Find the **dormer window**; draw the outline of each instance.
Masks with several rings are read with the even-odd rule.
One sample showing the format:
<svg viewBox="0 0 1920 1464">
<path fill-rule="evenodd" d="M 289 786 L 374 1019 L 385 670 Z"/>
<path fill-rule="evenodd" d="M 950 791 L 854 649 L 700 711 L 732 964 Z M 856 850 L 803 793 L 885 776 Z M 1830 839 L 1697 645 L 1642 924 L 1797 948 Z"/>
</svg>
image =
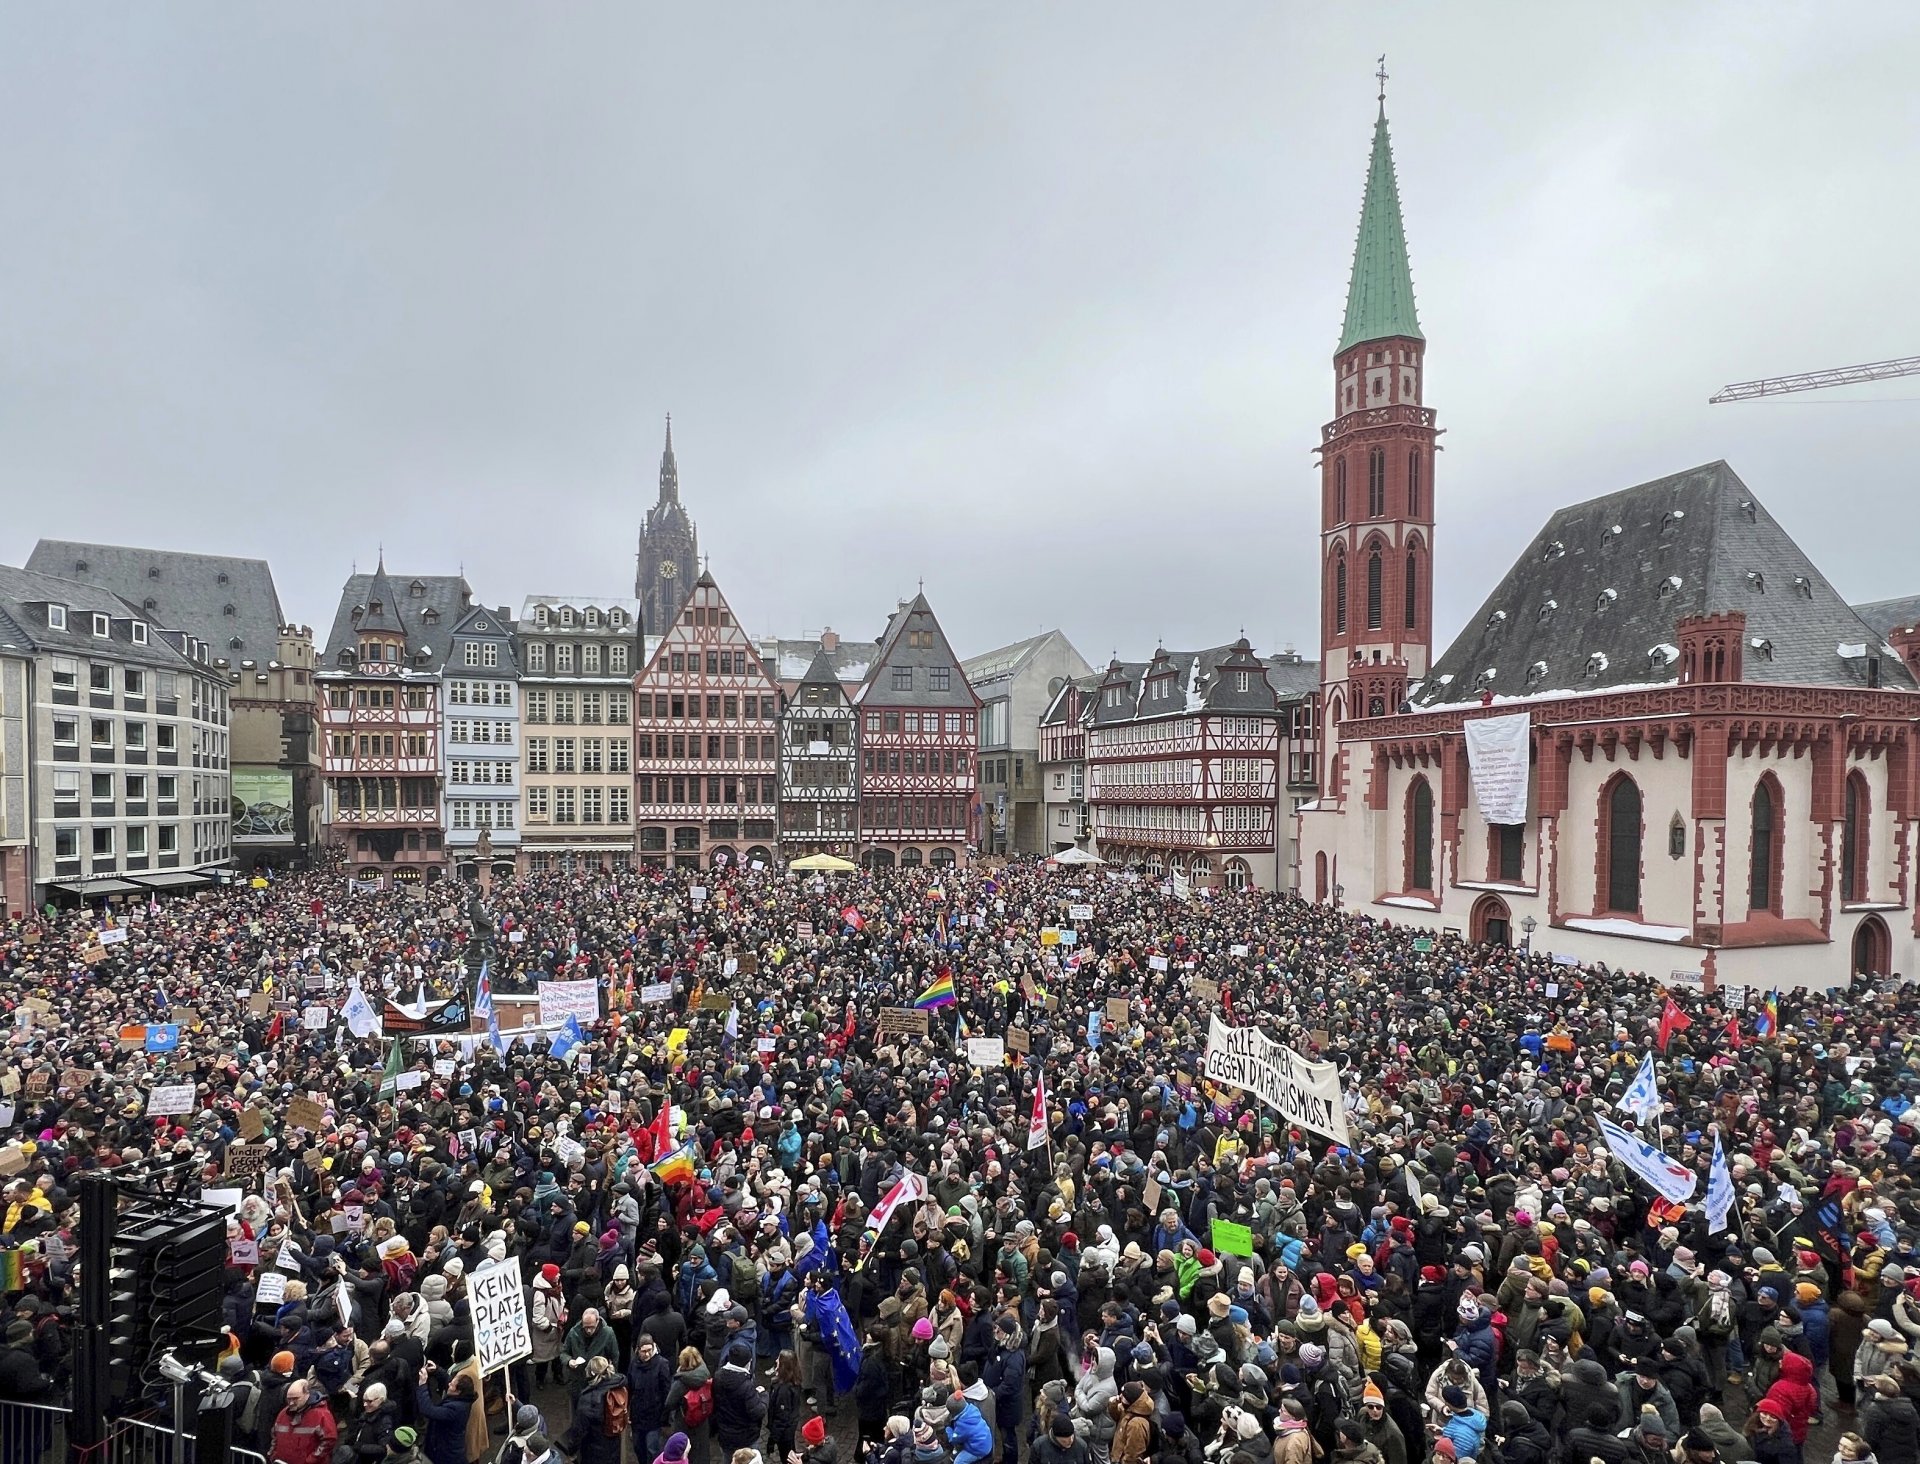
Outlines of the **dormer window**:
<svg viewBox="0 0 1920 1464">
<path fill-rule="evenodd" d="M 422 612 L 422 618 L 425 623 L 430 624 L 436 623 L 440 617 L 437 610 L 430 606 Z"/>
<path fill-rule="evenodd" d="M 67 630 L 67 609 L 64 605 L 49 604 L 47 611 L 49 629 Z"/>
<path fill-rule="evenodd" d="M 133 644 L 140 645 L 145 645 L 149 643 L 148 626 L 145 621 L 136 620 L 131 623 L 131 639 Z"/>
<path fill-rule="evenodd" d="M 230 602 L 223 605 L 222 615 L 229 618 L 233 617 L 237 614 L 236 607 Z"/>
<path fill-rule="evenodd" d="M 1526 683 L 1528 687 L 1534 686 L 1545 679 L 1548 673 L 1548 664 L 1544 660 L 1531 663 L 1526 676 Z"/>
<path fill-rule="evenodd" d="M 544 626 L 549 623 L 549 608 L 543 605 L 535 608 L 535 620 L 537 625 Z"/>
<path fill-rule="evenodd" d="M 1683 521 L 1685 517 L 1684 511 L 1676 509 L 1667 511 L 1662 518 L 1660 527 L 1663 533 Z"/>
<path fill-rule="evenodd" d="M 1562 541 L 1554 540 L 1547 545 L 1543 554 L 1543 560 L 1550 562 L 1563 556 L 1565 552 L 1565 546 Z"/>
<path fill-rule="evenodd" d="M 1765 593 L 1765 584 L 1764 575 L 1758 571 L 1747 571 L 1746 580 L 1750 588 L 1759 593 Z"/>
<path fill-rule="evenodd" d="M 1497 668 L 1489 667 L 1484 670 L 1476 677 L 1474 685 L 1476 690 L 1484 690 L 1490 687 L 1497 675 Z"/>
<path fill-rule="evenodd" d="M 147 572 L 148 579 L 156 580 L 160 578 L 160 568 L 156 565 L 150 566 Z"/>
<path fill-rule="evenodd" d="M 560 613 L 560 624 L 564 627 L 571 627 L 575 622 L 574 612 L 571 607 L 563 607 Z"/>
<path fill-rule="evenodd" d="M 221 585 L 229 584 L 229 575 L 224 571 L 220 571 L 216 577 L 216 582 Z"/>
<path fill-rule="evenodd" d="M 235 650 L 241 649 L 244 643 L 241 637 L 235 636 L 230 638 L 229 643 L 229 648 Z"/>
<path fill-rule="evenodd" d="M 1610 587 L 1602 590 L 1596 600 L 1594 609 L 1598 613 L 1603 613 L 1609 609 L 1618 598 L 1617 590 Z"/>
<path fill-rule="evenodd" d="M 1795 575 L 1792 581 L 1793 588 L 1805 598 L 1811 600 L 1813 596 L 1813 587 L 1809 576 L 1803 575 Z"/>
<path fill-rule="evenodd" d="M 1549 619 L 1558 607 L 1557 600 L 1550 598 L 1542 601 L 1538 609 L 1536 617 L 1538 623 L 1543 623 Z"/>
<path fill-rule="evenodd" d="M 617 629 L 625 624 L 624 612 L 618 609 L 614 609 L 609 612 L 608 622 L 611 627 Z"/>
<path fill-rule="evenodd" d="M 1658 670 L 1670 665 L 1677 659 L 1678 653 L 1677 648 L 1670 645 L 1662 644 L 1650 648 L 1648 652 L 1648 662 L 1650 670 Z"/>
<path fill-rule="evenodd" d="M 1602 651 L 1591 654 L 1586 664 L 1585 673 L 1587 679 L 1596 679 L 1608 669 L 1609 659 Z"/>
<path fill-rule="evenodd" d="M 1682 588 L 1683 582 L 1682 578 L 1678 576 L 1668 576 L 1661 583 L 1659 589 L 1659 595 L 1663 598 L 1676 593 Z"/>
<path fill-rule="evenodd" d="M 1751 648 L 1763 661 L 1772 661 L 1774 648 L 1770 639 L 1762 637 L 1755 637 L 1749 643 Z"/>
<path fill-rule="evenodd" d="M 1751 499 L 1741 499 L 1738 504 L 1739 509 L 1743 511 L 1751 522 L 1757 522 L 1757 504 Z"/>
<path fill-rule="evenodd" d="M 584 617 L 585 625 L 590 628 L 598 628 L 600 622 L 599 611 L 594 608 L 590 608 L 585 611 Z"/>
<path fill-rule="evenodd" d="M 379 615 L 383 613 L 383 602 L 378 600 L 373 600 L 369 602 L 368 608 L 369 612 L 375 615 Z"/>
<path fill-rule="evenodd" d="M 1506 611 L 1496 609 L 1489 617 L 1485 627 L 1489 630 L 1495 630 L 1508 619 Z"/>
<path fill-rule="evenodd" d="M 108 615 L 96 612 L 91 615 L 91 631 L 93 636 L 97 638 L 107 638 L 110 634 L 110 619 Z"/>
<path fill-rule="evenodd" d="M 425 598 L 426 588 L 423 582 L 417 579 L 409 583 L 409 593 L 412 598 Z"/>
</svg>

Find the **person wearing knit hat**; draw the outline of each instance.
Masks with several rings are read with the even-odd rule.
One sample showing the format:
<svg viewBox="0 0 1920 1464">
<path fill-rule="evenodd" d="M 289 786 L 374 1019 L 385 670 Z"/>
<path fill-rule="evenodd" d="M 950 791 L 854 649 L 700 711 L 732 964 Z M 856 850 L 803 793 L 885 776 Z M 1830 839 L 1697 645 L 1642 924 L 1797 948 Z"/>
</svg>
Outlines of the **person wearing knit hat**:
<svg viewBox="0 0 1920 1464">
<path fill-rule="evenodd" d="M 816 1414 L 805 1421 L 801 1427 L 800 1436 L 803 1443 L 809 1448 L 818 1448 L 825 1443 L 827 1436 L 827 1426 L 825 1418 Z"/>
</svg>

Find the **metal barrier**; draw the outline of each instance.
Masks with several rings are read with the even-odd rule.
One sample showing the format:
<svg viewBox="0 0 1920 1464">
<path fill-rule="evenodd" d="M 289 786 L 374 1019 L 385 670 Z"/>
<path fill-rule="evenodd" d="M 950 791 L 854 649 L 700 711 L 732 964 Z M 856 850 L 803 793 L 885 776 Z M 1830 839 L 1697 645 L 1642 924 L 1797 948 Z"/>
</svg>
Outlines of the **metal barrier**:
<svg viewBox="0 0 1920 1464">
<path fill-rule="evenodd" d="M 68 1451 L 70 1409 L 60 1405 L 8 1400 L 0 1402 L 0 1464 L 65 1464 Z"/>
<path fill-rule="evenodd" d="M 112 1422 L 108 1438 L 97 1460 L 86 1460 L 82 1464 L 195 1464 L 195 1439 L 192 1430 L 185 1433 L 183 1442 L 177 1438 L 171 1422 L 163 1419 L 124 1417 Z M 269 1464 L 264 1455 L 236 1445 L 229 1448 L 229 1464 Z M 0 1464 L 35 1464 L 32 1460 L 7 1457 Z M 55 1455 L 43 1464 L 64 1464 L 63 1456 Z"/>
</svg>

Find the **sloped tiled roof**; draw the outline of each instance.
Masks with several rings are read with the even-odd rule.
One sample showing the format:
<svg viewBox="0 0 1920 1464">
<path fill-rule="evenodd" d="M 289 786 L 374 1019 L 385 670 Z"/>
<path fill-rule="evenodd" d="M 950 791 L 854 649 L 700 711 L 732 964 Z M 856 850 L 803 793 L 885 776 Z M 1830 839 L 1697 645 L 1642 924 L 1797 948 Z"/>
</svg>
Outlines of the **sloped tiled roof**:
<svg viewBox="0 0 1920 1464">
<path fill-rule="evenodd" d="M 1067 709 L 1069 702 L 1068 692 L 1077 686 L 1081 693 L 1079 720 L 1084 724 L 1091 721 L 1098 690 L 1104 679 L 1103 675 L 1096 674 L 1065 681 L 1057 688 L 1040 718 L 1040 726 L 1063 725 L 1068 719 Z"/>
<path fill-rule="evenodd" d="M 1410 698 L 1417 707 L 1475 700 L 1483 683 L 1499 698 L 1578 693 L 1675 682 L 1679 669 L 1673 653 L 1680 618 L 1740 611 L 1746 613 L 1744 678 L 1747 682 L 1867 687 L 1866 649 L 1881 638 L 1845 601 L 1725 462 L 1716 462 L 1559 510 L 1552 516 Z M 1913 677 L 1897 660 L 1881 655 L 1883 685 L 1912 689 Z"/>
<path fill-rule="evenodd" d="M 187 632 L 209 645 L 214 659 L 269 661 L 277 655 L 279 631 L 285 624 L 270 568 L 266 560 L 42 538 L 27 559 L 27 570 L 95 585 L 120 597 L 156 626 Z"/>
<path fill-rule="evenodd" d="M 855 700 L 880 705 L 913 708 L 974 708 L 980 704 L 923 592 L 909 602 L 902 603 L 891 616 Z M 893 690 L 890 677 L 885 685 L 879 680 L 883 671 L 901 667 L 920 670 L 945 667 L 952 672 L 947 690 L 934 690 L 928 677 L 916 673 L 912 690 Z M 933 632 L 933 645 L 916 647 L 907 639 L 907 632 L 916 622 Z"/>
<path fill-rule="evenodd" d="M 108 643 L 113 659 L 162 668 L 179 668 L 192 664 L 192 658 L 160 636 L 163 628 L 140 609 L 99 586 L 9 566 L 0 566 L 0 650 L 10 646 L 26 654 L 38 651 L 86 657 L 97 654 L 104 642 L 90 633 L 93 614 L 106 614 L 113 623 Z M 62 605 L 68 609 L 67 630 L 57 630 L 48 625 L 44 605 Z M 149 623 L 148 642 L 138 645 L 131 640 L 131 623 L 136 620 Z"/>
<path fill-rule="evenodd" d="M 1319 664 L 1290 657 L 1259 658 L 1243 640 L 1194 652 L 1158 649 L 1149 663 L 1113 663 L 1090 681 L 1099 702 L 1092 715 L 1094 725 L 1109 725 L 1133 720 L 1201 711 L 1217 712 L 1272 713 L 1280 703 L 1313 694 L 1319 686 Z M 1174 695 L 1157 701 L 1145 693 L 1149 677 L 1172 673 Z M 1242 692 L 1230 671 L 1243 670 L 1264 672 L 1264 678 Z M 1108 707 L 1101 693 L 1115 683 L 1125 687 L 1119 707 Z"/>
<path fill-rule="evenodd" d="M 1899 629 L 1908 629 L 1920 624 L 1920 594 L 1858 605 L 1852 607 L 1857 615 L 1879 636 L 1884 637 Z"/>
<path fill-rule="evenodd" d="M 797 683 L 805 676 L 822 647 L 817 638 L 767 638 L 756 641 L 756 648 L 773 678 L 784 683 Z M 862 683 L 876 654 L 874 641 L 842 641 L 826 653 L 838 679 L 852 687 Z"/>
<path fill-rule="evenodd" d="M 321 670 L 339 670 L 337 652 L 344 647 L 356 647 L 361 623 L 370 618 L 364 613 L 357 622 L 353 610 L 367 606 L 378 576 L 384 575 L 388 588 L 382 592 L 381 621 L 388 628 L 398 628 L 403 634 L 408 654 L 405 664 L 409 671 L 440 673 L 444 671 L 453 631 L 474 603 L 471 590 L 463 576 L 412 576 L 382 571 L 352 574 L 344 585 L 323 653 Z M 426 657 L 417 660 L 414 653 L 425 650 Z"/>
</svg>

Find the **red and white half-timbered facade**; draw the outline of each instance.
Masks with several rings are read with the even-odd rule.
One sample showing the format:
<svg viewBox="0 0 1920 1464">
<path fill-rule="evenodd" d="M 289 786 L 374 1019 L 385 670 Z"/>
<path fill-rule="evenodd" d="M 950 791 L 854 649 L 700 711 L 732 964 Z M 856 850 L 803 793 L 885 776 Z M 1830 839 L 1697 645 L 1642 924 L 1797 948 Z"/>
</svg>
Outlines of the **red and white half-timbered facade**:
<svg viewBox="0 0 1920 1464">
<path fill-rule="evenodd" d="M 739 625 L 711 574 L 702 572 L 686 602 L 633 682 L 636 849 L 642 864 L 692 869 L 717 863 L 773 861 L 777 837 L 779 738 L 779 694 L 749 636 Z"/>
<path fill-rule="evenodd" d="M 977 768 L 979 702 L 923 594 L 897 608 L 880 640 L 879 648 L 853 701 L 859 716 L 859 812 L 861 859 L 875 867 L 955 864 L 969 857 L 979 831 Z"/>
</svg>

